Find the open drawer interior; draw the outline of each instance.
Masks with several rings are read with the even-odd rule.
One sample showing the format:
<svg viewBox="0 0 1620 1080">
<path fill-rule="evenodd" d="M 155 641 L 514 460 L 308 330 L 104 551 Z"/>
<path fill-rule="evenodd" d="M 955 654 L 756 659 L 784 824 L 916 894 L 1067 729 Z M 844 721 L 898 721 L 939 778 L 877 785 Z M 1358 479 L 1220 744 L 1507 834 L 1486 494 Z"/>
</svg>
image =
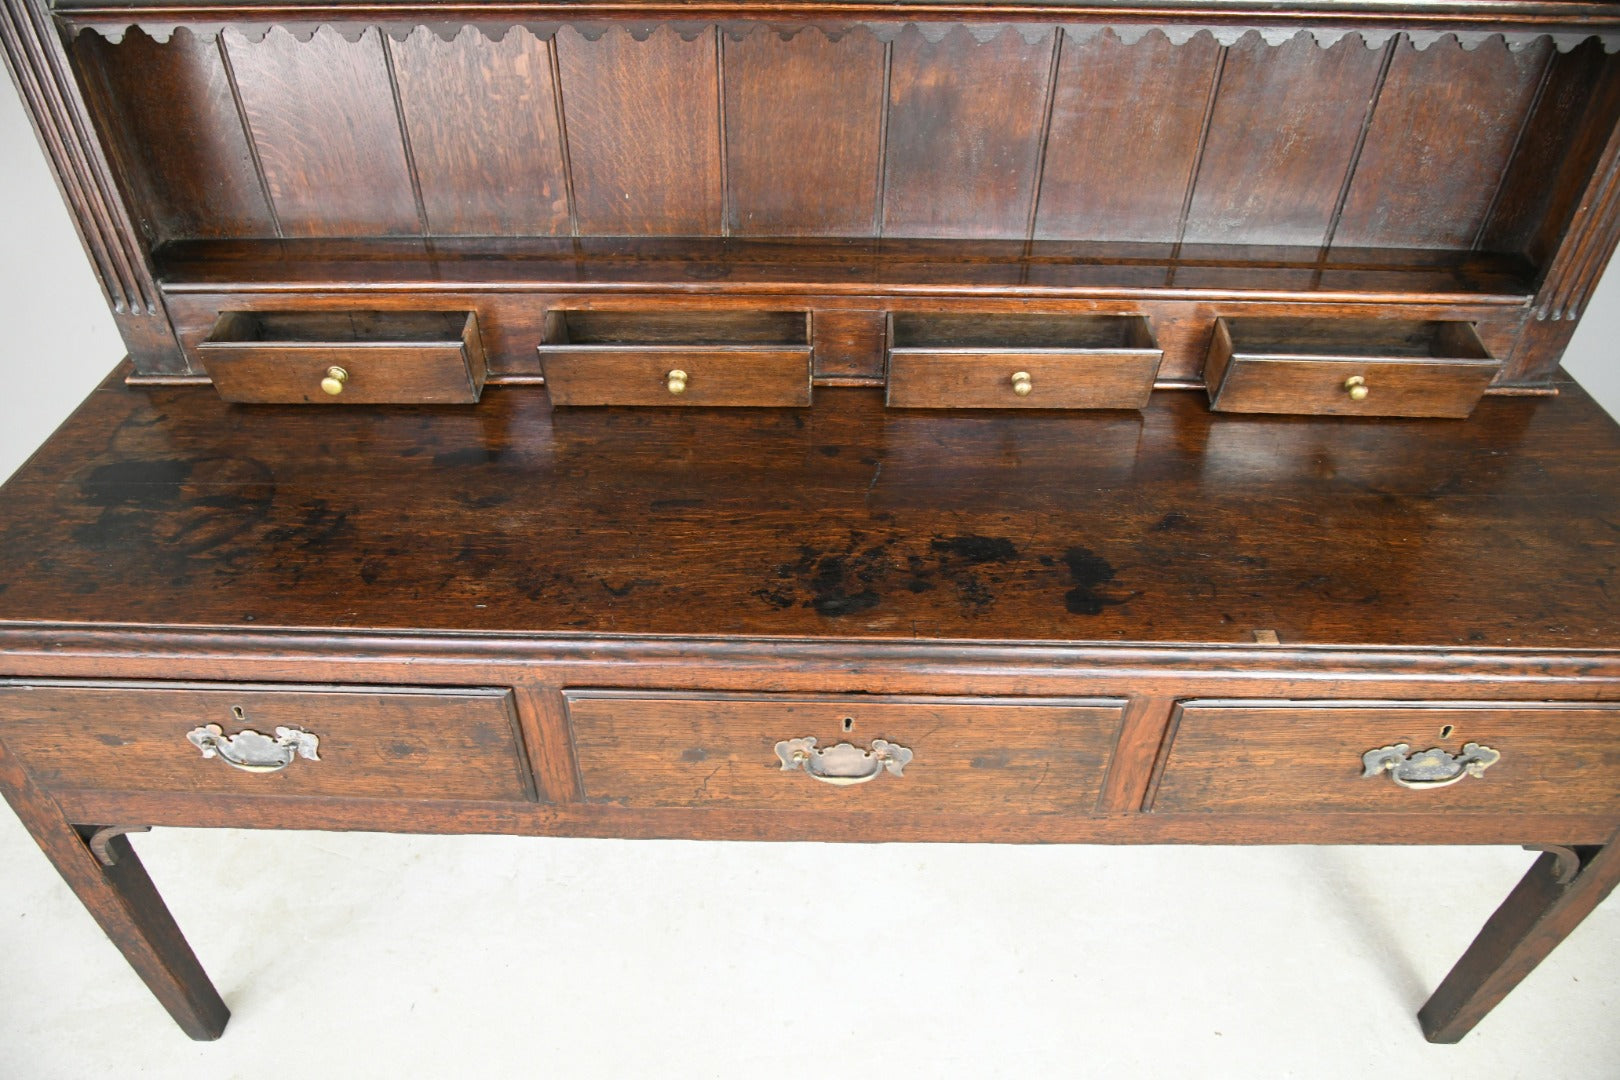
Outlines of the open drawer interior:
<svg viewBox="0 0 1620 1080">
<path fill-rule="evenodd" d="M 1206 371 L 1206 386 L 1216 411 L 1459 418 L 1469 415 L 1500 368 L 1470 323 L 1455 321 L 1418 321 L 1369 318 L 1326 319 L 1218 318 Z"/>
</svg>

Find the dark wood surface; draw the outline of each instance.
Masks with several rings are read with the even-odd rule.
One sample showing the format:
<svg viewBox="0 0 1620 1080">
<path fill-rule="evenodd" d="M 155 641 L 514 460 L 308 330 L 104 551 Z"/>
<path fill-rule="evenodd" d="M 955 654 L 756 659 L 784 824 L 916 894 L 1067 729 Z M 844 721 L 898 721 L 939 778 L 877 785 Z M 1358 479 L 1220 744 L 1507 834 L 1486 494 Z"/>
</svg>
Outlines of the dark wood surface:
<svg viewBox="0 0 1620 1080">
<path fill-rule="evenodd" d="M 1568 805 L 1620 814 L 1620 768 L 1612 749 L 1620 728 L 1620 709 L 1517 704 L 1494 707 L 1481 703 L 1459 708 L 1440 702 L 1414 706 L 1395 703 L 1329 704 L 1188 701 L 1178 705 L 1162 775 L 1146 807 L 1156 812 L 1204 810 L 1222 813 L 1330 812 L 1336 810 L 1438 812 L 1549 812 Z M 1386 776 L 1364 778 L 1362 755 L 1367 750 L 1406 742 L 1414 754 L 1436 747 L 1458 755 L 1469 742 L 1487 746 L 1503 755 L 1480 778 L 1469 777 L 1443 789 L 1415 790 L 1399 787 Z"/>
<path fill-rule="evenodd" d="M 628 807 L 718 807 L 785 812 L 878 814 L 947 813 L 1015 814 L 1090 813 L 1094 808 L 1126 703 L 1118 700 L 979 699 L 690 694 L 570 691 L 565 696 L 587 802 Z M 823 750 L 845 741 L 866 750 L 878 738 L 914 753 L 901 775 L 886 773 L 869 782 L 844 788 L 823 783 L 798 770 L 785 773 L 774 748 L 779 741 L 809 737 Z"/>
<path fill-rule="evenodd" d="M 1620 432 L 1574 383 L 1557 397 L 1485 399 L 1470 422 L 1215 417 L 1197 394 L 1160 392 L 1142 414 L 916 413 L 883 409 L 878 391 L 822 389 L 812 410 L 751 413 L 681 409 L 552 411 L 540 387 L 491 388 L 475 409 L 231 407 L 203 388 L 129 389 L 110 380 L 0 494 L 0 614 L 5 620 L 262 628 L 279 626 L 580 633 L 1096 642 L 1251 642 L 1254 629 L 1274 629 L 1285 644 L 1575 649 L 1612 647 L 1620 616 L 1612 549 L 1620 517 Z"/>
<path fill-rule="evenodd" d="M 0 741 L 26 761 L 37 783 L 50 791 L 74 790 L 438 800 L 532 800 L 534 793 L 517 734 L 517 718 L 510 690 L 221 685 L 23 684 L 0 685 Z M 316 733 L 319 760 L 298 759 L 281 772 L 259 775 L 232 768 L 219 758 L 206 759 L 187 740 L 187 732 L 211 723 L 229 736 L 247 728 L 272 737 L 279 726 Z"/>
</svg>

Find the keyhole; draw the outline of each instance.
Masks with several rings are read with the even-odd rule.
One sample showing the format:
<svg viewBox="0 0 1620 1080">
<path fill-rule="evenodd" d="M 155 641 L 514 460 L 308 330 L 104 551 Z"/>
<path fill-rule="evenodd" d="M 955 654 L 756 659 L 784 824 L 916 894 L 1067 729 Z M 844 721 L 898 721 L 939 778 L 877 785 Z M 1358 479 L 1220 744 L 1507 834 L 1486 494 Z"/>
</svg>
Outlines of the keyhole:
<svg viewBox="0 0 1620 1080">
<path fill-rule="evenodd" d="M 243 707 L 238 705 L 232 707 L 231 711 L 234 719 L 240 721 L 245 720 L 245 711 Z"/>
<path fill-rule="evenodd" d="M 854 721 L 852 717 L 845 717 L 842 722 L 843 731 L 847 733 L 853 731 Z"/>
<path fill-rule="evenodd" d="M 1447 724 L 1441 728 L 1439 737 L 1442 739 L 1447 739 L 1451 737 L 1455 729 L 1453 725 Z"/>
</svg>

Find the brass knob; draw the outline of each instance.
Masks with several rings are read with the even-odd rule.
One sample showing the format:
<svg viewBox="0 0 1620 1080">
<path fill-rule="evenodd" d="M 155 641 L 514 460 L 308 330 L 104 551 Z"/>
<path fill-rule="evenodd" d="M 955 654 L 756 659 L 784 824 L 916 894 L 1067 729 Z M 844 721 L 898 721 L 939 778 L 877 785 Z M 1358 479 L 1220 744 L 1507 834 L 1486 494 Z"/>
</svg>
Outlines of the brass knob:
<svg viewBox="0 0 1620 1080">
<path fill-rule="evenodd" d="M 331 366 L 326 371 L 325 375 L 320 384 L 322 390 L 328 395 L 336 396 L 342 393 L 349 378 L 349 373 L 342 366 Z"/>
<path fill-rule="evenodd" d="M 1348 377 L 1344 384 L 1344 389 L 1351 400 L 1359 402 L 1366 399 L 1370 391 L 1365 378 L 1359 375 Z"/>
<path fill-rule="evenodd" d="M 1013 392 L 1020 397 L 1027 397 L 1032 391 L 1032 379 L 1030 373 L 1026 371 L 1019 371 L 1012 374 L 1011 381 Z"/>
<path fill-rule="evenodd" d="M 666 378 L 666 383 L 669 393 L 676 395 L 684 393 L 687 388 L 688 375 L 684 370 L 675 369 L 668 372 Z"/>
</svg>

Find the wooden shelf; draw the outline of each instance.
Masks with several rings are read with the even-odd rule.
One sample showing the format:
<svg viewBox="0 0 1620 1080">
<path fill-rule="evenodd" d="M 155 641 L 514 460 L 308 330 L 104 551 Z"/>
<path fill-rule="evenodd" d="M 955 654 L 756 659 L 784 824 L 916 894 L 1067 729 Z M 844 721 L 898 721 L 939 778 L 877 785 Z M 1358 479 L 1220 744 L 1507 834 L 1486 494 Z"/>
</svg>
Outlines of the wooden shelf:
<svg viewBox="0 0 1620 1080">
<path fill-rule="evenodd" d="M 1524 305 L 1534 292 L 1533 267 L 1518 255 L 1430 250 L 1336 250 L 1326 254 L 1307 248 L 995 241 L 586 238 L 527 239 L 459 238 L 433 239 L 188 241 L 168 245 L 156 254 L 160 280 L 166 292 L 379 290 L 401 291 L 532 290 L 889 295 L 988 294 L 1201 298 L 1281 298 Z"/>
</svg>

